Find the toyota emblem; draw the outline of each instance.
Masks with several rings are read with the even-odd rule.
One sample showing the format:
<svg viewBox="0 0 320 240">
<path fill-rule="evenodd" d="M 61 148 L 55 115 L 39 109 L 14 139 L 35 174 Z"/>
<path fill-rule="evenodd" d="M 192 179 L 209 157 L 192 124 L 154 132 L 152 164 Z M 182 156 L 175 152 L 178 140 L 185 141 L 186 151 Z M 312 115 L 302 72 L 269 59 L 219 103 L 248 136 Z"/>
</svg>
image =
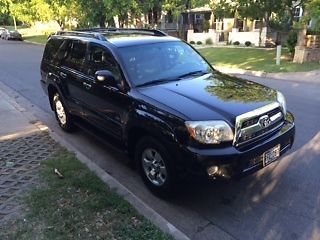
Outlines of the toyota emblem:
<svg viewBox="0 0 320 240">
<path fill-rule="evenodd" d="M 260 126 L 264 127 L 264 128 L 268 127 L 271 123 L 271 121 L 268 115 L 263 115 L 265 116 L 260 117 L 259 122 Z"/>
</svg>

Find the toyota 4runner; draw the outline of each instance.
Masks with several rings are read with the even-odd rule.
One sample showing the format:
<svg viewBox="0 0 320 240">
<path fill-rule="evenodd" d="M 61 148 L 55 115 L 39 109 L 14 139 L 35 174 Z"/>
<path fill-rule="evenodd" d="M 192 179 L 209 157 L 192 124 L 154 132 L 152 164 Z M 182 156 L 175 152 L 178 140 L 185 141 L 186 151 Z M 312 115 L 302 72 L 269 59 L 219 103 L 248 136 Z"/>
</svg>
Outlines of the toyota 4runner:
<svg viewBox="0 0 320 240">
<path fill-rule="evenodd" d="M 249 174 L 270 164 L 276 160 L 293 145 L 295 130 L 293 115 L 287 111 L 285 98 L 280 92 L 252 82 L 223 74 L 217 71 L 190 45 L 176 38 L 168 36 L 161 31 L 141 29 L 89 29 L 69 32 L 58 32 L 50 37 L 46 45 L 41 65 L 41 83 L 49 98 L 51 107 L 61 128 L 66 131 L 71 131 L 76 125 L 89 130 L 101 139 L 106 140 L 126 151 L 136 164 L 146 185 L 154 192 L 161 194 L 167 194 L 173 191 L 175 184 L 180 176 L 205 176 L 210 179 L 229 178 Z"/>
</svg>

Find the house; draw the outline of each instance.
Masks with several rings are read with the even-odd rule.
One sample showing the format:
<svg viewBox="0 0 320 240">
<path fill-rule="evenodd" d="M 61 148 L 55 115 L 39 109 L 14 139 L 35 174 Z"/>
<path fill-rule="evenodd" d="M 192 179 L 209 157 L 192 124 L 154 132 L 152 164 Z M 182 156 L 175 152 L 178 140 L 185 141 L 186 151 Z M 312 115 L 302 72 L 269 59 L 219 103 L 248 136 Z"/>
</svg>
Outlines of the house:
<svg viewBox="0 0 320 240">
<path fill-rule="evenodd" d="M 246 41 L 250 41 L 254 45 L 259 45 L 259 41 L 261 36 L 262 42 L 262 46 L 264 46 L 266 41 L 267 33 L 267 29 L 263 28 L 260 37 L 260 21 L 254 20 L 252 21 L 248 19 L 242 20 L 238 19 L 236 22 L 234 18 L 225 18 L 221 19 L 217 18 L 212 10 L 208 5 L 204 7 L 196 8 L 188 10 L 182 14 L 184 20 L 184 24 L 187 24 L 187 42 L 199 42 L 205 43 L 210 41 L 213 44 L 224 44 L 237 41 L 241 44 L 245 44 Z"/>
</svg>

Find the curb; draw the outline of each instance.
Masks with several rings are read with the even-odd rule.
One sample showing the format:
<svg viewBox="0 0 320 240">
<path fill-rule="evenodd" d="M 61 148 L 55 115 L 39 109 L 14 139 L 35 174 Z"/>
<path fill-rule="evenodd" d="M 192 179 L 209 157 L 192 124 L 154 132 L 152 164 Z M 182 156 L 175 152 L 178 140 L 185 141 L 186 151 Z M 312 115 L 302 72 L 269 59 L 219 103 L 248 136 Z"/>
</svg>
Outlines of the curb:
<svg viewBox="0 0 320 240">
<path fill-rule="evenodd" d="M 92 171 L 104 182 L 112 189 L 121 196 L 133 206 L 137 211 L 151 222 L 161 230 L 175 238 L 177 240 L 191 240 L 187 236 L 154 210 L 118 181 L 93 162 L 75 147 L 53 131 L 44 124 L 38 120 L 36 118 L 33 114 L 29 112 L 24 108 L 16 101 L 14 96 L 19 95 L 19 101 L 21 101 L 29 106 L 31 106 L 39 112 L 44 112 L 42 110 L 32 104 L 26 99 L 14 90 L 4 84 L 0 80 L 0 90 L 3 94 L 7 102 L 12 105 L 25 117 L 29 120 L 36 122 L 32 124 L 34 124 L 40 131 L 47 130 L 52 138 L 57 142 L 63 146 L 68 150 L 75 153 L 78 159 L 88 167 Z"/>
</svg>

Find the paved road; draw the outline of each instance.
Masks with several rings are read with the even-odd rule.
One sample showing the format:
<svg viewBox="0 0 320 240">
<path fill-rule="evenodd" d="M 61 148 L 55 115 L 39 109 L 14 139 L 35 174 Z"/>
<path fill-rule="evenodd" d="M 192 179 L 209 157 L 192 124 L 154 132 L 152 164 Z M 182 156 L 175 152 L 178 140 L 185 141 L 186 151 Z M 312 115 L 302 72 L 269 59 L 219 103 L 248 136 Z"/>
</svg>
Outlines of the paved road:
<svg viewBox="0 0 320 240">
<path fill-rule="evenodd" d="M 107 171 L 192 239 L 320 239 L 320 120 L 320 85 L 252 78 L 251 79 L 265 84 L 280 90 L 286 95 L 289 109 L 295 114 L 297 129 L 296 141 L 293 149 L 280 160 L 255 174 L 244 179 L 227 183 L 201 183 L 189 184 L 183 187 L 181 195 L 176 199 L 166 202 L 155 197 L 146 190 L 137 174 L 126 164 L 126 158 L 123 154 L 110 149 L 84 133 L 80 131 L 74 134 L 66 134 L 61 132 L 55 122 L 53 115 L 48 109 L 48 102 L 39 86 L 39 64 L 42 53 L 44 47 L 17 42 L 0 41 L 0 81 L 16 91 L 40 109 L 30 107 L 27 103 L 21 100 L 21 104 L 28 110 L 34 112 L 39 119 L 43 121 L 55 131 L 81 150 L 85 154 Z"/>
</svg>

